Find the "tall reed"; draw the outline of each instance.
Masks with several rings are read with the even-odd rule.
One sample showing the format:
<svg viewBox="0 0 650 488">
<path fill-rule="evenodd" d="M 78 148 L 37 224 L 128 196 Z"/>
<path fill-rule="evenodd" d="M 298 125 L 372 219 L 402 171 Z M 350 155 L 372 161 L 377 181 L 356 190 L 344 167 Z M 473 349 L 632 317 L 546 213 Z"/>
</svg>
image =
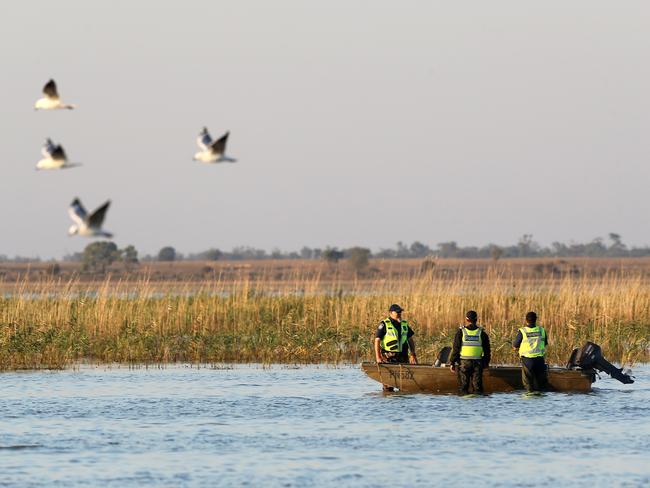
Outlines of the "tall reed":
<svg viewBox="0 0 650 488">
<path fill-rule="evenodd" d="M 137 284 L 107 281 L 94 289 L 83 289 L 78 282 L 24 282 L 14 288 L 14 292 L 0 299 L 0 369 L 61 367 L 80 361 L 137 363 L 148 362 L 294 362 L 298 363 L 372 360 L 371 343 L 376 325 L 385 315 L 388 305 L 397 302 L 406 309 L 405 317 L 413 324 L 420 362 L 432 362 L 439 349 L 448 344 L 468 309 L 478 310 L 480 320 L 491 338 L 495 363 L 516 363 L 510 343 L 528 310 L 535 310 L 550 334 L 549 362 L 563 365 L 572 349 L 589 340 L 599 343 L 610 360 L 626 364 L 650 359 L 650 286 L 638 278 L 616 274 L 596 278 L 565 277 L 561 280 L 527 282 L 502 273 L 488 273 L 479 279 L 460 276 L 445 281 L 423 272 L 414 279 L 380 280 L 343 286 L 336 283 L 321 284 L 318 276 L 300 277 L 280 283 L 262 280 L 233 282 L 218 279 L 197 285 L 176 285 L 172 291 L 158 292 L 156 286 L 145 279 Z"/>
</svg>

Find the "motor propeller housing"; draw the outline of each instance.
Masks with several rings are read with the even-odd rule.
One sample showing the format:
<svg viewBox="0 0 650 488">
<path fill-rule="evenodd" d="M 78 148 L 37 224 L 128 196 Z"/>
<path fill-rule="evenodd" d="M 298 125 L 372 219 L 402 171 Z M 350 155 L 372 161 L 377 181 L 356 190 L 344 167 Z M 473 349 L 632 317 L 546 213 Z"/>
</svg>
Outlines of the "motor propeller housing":
<svg viewBox="0 0 650 488">
<path fill-rule="evenodd" d="M 567 369 L 595 369 L 607 373 L 612 377 L 625 384 L 629 384 L 634 383 L 632 376 L 623 372 L 622 368 L 617 368 L 605 359 L 600 346 L 592 342 L 587 341 L 582 348 L 577 348 L 573 350 L 571 355 L 567 364 Z"/>
</svg>

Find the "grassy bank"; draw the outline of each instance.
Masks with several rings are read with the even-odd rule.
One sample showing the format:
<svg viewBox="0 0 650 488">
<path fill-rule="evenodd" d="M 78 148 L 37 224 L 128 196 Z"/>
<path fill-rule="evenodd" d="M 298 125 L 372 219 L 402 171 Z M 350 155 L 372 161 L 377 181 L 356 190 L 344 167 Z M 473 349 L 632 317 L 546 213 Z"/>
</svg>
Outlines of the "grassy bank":
<svg viewBox="0 0 650 488">
<path fill-rule="evenodd" d="M 250 362 L 325 362 L 370 360 L 371 335 L 390 303 L 397 302 L 407 309 L 405 316 L 415 329 L 420 362 L 432 362 L 439 348 L 448 345 L 466 310 L 476 309 L 492 340 L 494 363 L 513 363 L 517 361 L 509 345 L 526 311 L 535 310 L 550 336 L 549 362 L 563 364 L 572 349 L 589 339 L 600 344 L 609 360 L 627 364 L 649 360 L 650 334 L 650 286 L 637 277 L 617 274 L 596 279 L 574 278 L 530 282 L 505 275 L 486 275 L 481 279 L 438 280 L 424 273 L 414 280 L 380 281 L 343 289 L 333 283 L 323 287 L 317 278 L 296 279 L 270 289 L 263 282 L 208 281 L 190 291 L 179 284 L 172 293 L 160 294 L 147 281 L 126 284 L 106 281 L 101 287 L 80 293 L 78 282 L 22 283 L 12 295 L 0 299 L 0 369 L 60 367 L 82 360 L 131 363 L 180 361 L 210 363 L 227 361 Z"/>
</svg>

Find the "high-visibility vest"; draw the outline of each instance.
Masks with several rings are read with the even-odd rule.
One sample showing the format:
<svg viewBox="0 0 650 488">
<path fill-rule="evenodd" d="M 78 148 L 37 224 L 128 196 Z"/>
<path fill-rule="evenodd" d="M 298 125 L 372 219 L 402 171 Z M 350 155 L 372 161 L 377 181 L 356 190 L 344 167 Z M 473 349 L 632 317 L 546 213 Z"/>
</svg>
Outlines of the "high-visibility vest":
<svg viewBox="0 0 650 488">
<path fill-rule="evenodd" d="M 530 358 L 537 357 L 544 357 L 545 353 L 546 337 L 546 333 L 543 327 L 537 325 L 534 327 L 530 327 L 526 326 L 519 329 L 519 330 L 522 335 L 522 340 L 519 349 L 519 356 Z"/>
<path fill-rule="evenodd" d="M 482 328 L 478 327 L 474 330 L 469 330 L 465 326 L 461 327 L 462 335 L 462 345 L 460 353 L 460 359 L 481 359 L 483 355 L 482 337 L 481 339 Z"/>
<path fill-rule="evenodd" d="M 407 321 L 401 320 L 401 334 L 399 334 L 397 329 L 389 318 L 388 318 L 383 321 L 386 327 L 386 333 L 381 342 L 382 349 L 389 352 L 402 352 L 403 348 L 407 341 L 408 332 L 409 326 Z"/>
</svg>

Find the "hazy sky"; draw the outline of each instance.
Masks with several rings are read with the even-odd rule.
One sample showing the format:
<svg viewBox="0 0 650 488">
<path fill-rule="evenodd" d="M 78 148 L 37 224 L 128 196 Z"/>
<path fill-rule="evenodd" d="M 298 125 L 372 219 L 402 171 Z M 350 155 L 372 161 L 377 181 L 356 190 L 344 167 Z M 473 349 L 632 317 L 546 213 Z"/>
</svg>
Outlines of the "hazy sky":
<svg viewBox="0 0 650 488">
<path fill-rule="evenodd" d="M 132 244 L 144 254 L 170 244 L 183 253 L 245 245 L 292 250 L 308 245 L 391 247 L 399 240 L 429 243 L 456 239 L 460 244 L 513 243 L 526 232 L 545 245 L 553 241 L 583 241 L 615 231 L 629 244 L 648 245 L 650 125 L 650 2 L 552 1 L 435 2 L 431 1 L 187 1 L 179 2 L 133 1 L 88 2 L 82 1 L 2 2 L 0 8 L 1 161 L 0 198 L 2 226 L 0 254 L 49 257 L 82 250 L 89 240 L 67 236 L 69 202 L 77 195 L 89 209 L 112 199 L 104 228 L 115 233 L 117 246 Z M 192 161 L 197 134 L 204 124 L 217 136 L 230 129 L 229 152 L 240 161 L 233 165 L 206 165 Z M 64 145 L 70 159 L 85 166 L 65 171 L 36 172 L 34 168 L 46 136 Z M 49 77 L 56 79 L 63 101 L 78 104 L 76 111 L 33 112 L 33 104 Z"/>
</svg>

